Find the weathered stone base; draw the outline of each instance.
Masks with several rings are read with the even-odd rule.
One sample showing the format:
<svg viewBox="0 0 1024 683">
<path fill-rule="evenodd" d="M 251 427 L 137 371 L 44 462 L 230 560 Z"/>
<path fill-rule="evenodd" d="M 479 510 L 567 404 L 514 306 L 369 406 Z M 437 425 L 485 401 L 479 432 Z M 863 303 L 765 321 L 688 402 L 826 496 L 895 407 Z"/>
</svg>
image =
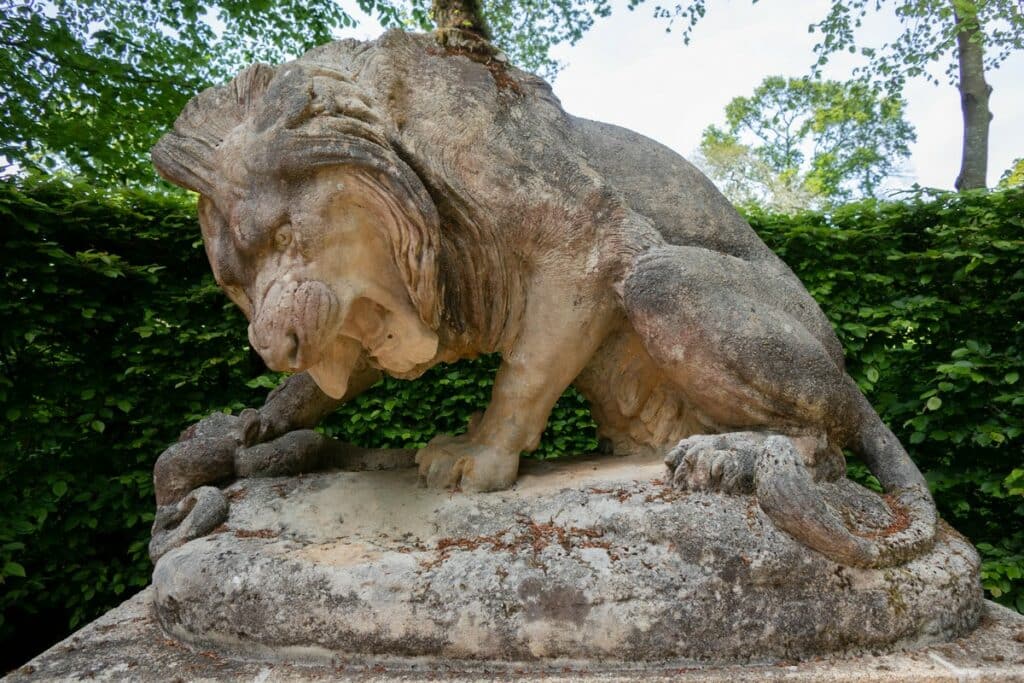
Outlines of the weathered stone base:
<svg viewBox="0 0 1024 683">
<path fill-rule="evenodd" d="M 157 562 L 153 579 L 156 615 L 167 633 L 198 648 L 275 658 L 297 656 L 331 661 L 334 657 L 431 657 L 499 662 L 692 661 L 726 663 L 782 660 L 941 642 L 966 634 L 978 621 L 981 605 L 977 555 L 968 542 L 944 526 L 933 551 L 901 567 L 878 571 L 838 566 L 777 530 L 752 498 L 705 493 L 679 494 L 660 483 L 665 468 L 656 458 L 607 458 L 529 465 L 513 491 L 472 495 L 419 488 L 414 470 L 333 472 L 288 479 L 247 479 L 230 487 L 231 515 L 220 532 L 174 549 Z M 828 494 L 843 514 L 867 532 L 894 523 L 880 497 L 845 481 Z"/>
<path fill-rule="evenodd" d="M 976 553 L 967 541 L 945 526 L 932 551 L 897 569 L 865 570 L 838 566 L 779 532 L 750 497 L 675 492 L 661 483 L 665 468 L 656 458 L 606 458 L 528 464 L 514 490 L 477 496 L 418 488 L 414 470 L 331 472 L 286 479 L 249 479 L 230 486 L 231 517 L 216 533 L 170 551 L 156 564 L 153 586 L 15 672 L 14 679 L 312 679 L 345 677 L 486 679 L 493 675 L 555 678 L 753 680 L 950 680 L 976 674 L 990 680 L 1024 679 L 1024 617 L 981 600 Z M 828 493 L 842 515 L 865 534 L 893 523 L 880 497 L 845 481 Z"/>
<path fill-rule="evenodd" d="M 754 665 L 714 666 L 677 663 L 628 665 L 618 664 L 560 664 L 556 665 L 484 664 L 463 661 L 420 659 L 401 662 L 344 658 L 314 664 L 293 658 L 265 661 L 227 657 L 214 651 L 190 648 L 166 636 L 159 627 L 153 607 L 153 591 L 150 587 L 9 675 L 4 681 L 17 682 L 60 681 L 255 681 L 327 681 L 334 680 L 389 681 L 443 680 L 448 681 L 541 680 L 556 683 L 594 679 L 607 682 L 666 681 L 721 683 L 751 683 L 769 681 L 800 683 L 838 682 L 865 683 L 883 682 L 1024 681 L 1024 617 L 992 602 L 984 603 L 979 627 L 970 634 L 952 642 L 892 653 L 820 658 L 802 662 L 782 662 Z"/>
</svg>

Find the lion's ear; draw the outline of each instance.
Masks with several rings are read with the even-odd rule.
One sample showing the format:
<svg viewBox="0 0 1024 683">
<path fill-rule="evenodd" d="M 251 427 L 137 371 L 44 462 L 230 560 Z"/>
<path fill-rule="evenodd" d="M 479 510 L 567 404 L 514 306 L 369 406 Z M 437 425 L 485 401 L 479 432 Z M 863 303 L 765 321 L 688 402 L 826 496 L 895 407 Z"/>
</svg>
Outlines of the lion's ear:
<svg viewBox="0 0 1024 683">
<path fill-rule="evenodd" d="M 169 181 L 202 194 L 211 194 L 217 175 L 216 149 L 230 132 L 244 121 L 259 104 L 276 72 L 274 68 L 265 64 L 255 64 L 242 71 L 226 85 L 209 88 L 190 100 L 175 122 L 173 131 L 163 136 L 151 150 L 151 158 L 159 174 Z"/>
</svg>

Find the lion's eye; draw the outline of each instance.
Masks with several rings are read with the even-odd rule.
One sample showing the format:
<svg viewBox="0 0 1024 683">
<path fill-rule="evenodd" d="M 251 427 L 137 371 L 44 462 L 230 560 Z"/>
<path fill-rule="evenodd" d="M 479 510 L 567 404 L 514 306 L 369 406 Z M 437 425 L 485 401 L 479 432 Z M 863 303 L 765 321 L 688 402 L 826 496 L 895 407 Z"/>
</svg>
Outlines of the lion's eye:
<svg viewBox="0 0 1024 683">
<path fill-rule="evenodd" d="M 275 234 L 275 244 L 277 248 L 282 250 L 288 247 L 292 241 L 292 230 L 290 224 L 285 224 L 279 228 Z"/>
</svg>

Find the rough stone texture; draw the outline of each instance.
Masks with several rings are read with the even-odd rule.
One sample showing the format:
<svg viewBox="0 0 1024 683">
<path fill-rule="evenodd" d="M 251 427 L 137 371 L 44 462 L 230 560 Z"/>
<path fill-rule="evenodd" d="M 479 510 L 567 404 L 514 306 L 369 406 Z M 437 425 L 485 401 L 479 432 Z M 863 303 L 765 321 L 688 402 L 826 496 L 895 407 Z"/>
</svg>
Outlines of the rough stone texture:
<svg viewBox="0 0 1024 683">
<path fill-rule="evenodd" d="M 977 557 L 965 541 L 945 528 L 930 554 L 895 570 L 854 569 L 834 564 L 777 531 L 750 497 L 676 492 L 656 482 L 664 467 L 647 459 L 607 458 L 527 466 L 516 489 L 499 494 L 471 495 L 413 488 L 415 470 L 338 472 L 288 479 L 252 479 L 230 486 L 231 518 L 219 532 L 168 552 L 155 571 L 154 585 L 10 674 L 7 681 L 436 680 L 661 681 L 1024 681 L 1024 617 L 980 598 L 976 582 Z M 844 486 L 836 497 L 867 506 L 858 516 L 870 519 L 874 505 L 859 491 Z M 594 657 L 598 649 L 618 646 L 642 656 L 623 661 Z M 391 451 L 378 461 L 368 452 L 360 459 L 369 470 L 402 460 Z M 871 640 L 896 633 L 901 641 L 884 648 Z M 473 651 L 497 653 L 501 660 L 465 659 Z M 824 648 L 859 651 L 804 656 Z M 537 654 L 560 655 L 568 657 L 535 660 Z M 191 643 L 169 636 L 164 625 Z M 507 641 L 488 638 L 490 628 Z M 665 619 L 651 620 L 659 608 Z"/>
<path fill-rule="evenodd" d="M 839 566 L 776 529 L 752 497 L 678 491 L 662 482 L 666 465 L 648 456 L 606 457 L 529 465 L 513 490 L 488 494 L 451 493 L 417 486 L 415 470 L 333 472 L 286 479 L 247 479 L 228 487 L 231 516 L 217 532 L 166 553 L 155 566 L 153 586 L 157 616 L 168 633 L 201 649 L 282 657 L 384 656 L 531 662 L 539 660 L 640 661 L 692 660 L 726 662 L 800 658 L 838 652 L 937 642 L 963 635 L 976 625 L 981 609 L 977 554 L 967 541 L 943 525 L 932 551 L 898 568 L 868 569 Z M 828 495 L 850 525 L 865 535 L 892 524 L 888 509 L 878 496 L 842 479 Z"/>
<path fill-rule="evenodd" d="M 436 364 L 498 351 L 502 357 L 489 406 L 464 435 L 436 437 L 416 455 L 420 475 L 430 487 L 480 491 L 507 490 L 517 479 L 520 453 L 536 449 L 553 405 L 568 385 L 575 384 L 592 404 L 599 431 L 617 454 L 664 453 L 690 435 L 755 434 L 753 456 L 727 444 L 690 449 L 673 480 L 678 487 L 733 493 L 728 486 L 749 481 L 761 507 L 779 528 L 845 566 L 897 566 L 928 551 L 936 535 L 935 508 L 923 477 L 845 371 L 841 346 L 827 318 L 800 282 L 704 176 L 668 148 L 628 130 L 567 115 L 546 82 L 502 62 L 491 50 L 464 49 L 444 30 L 433 36 L 390 31 L 376 40 L 331 42 L 281 66 L 253 65 L 226 84 L 197 94 L 153 150 L 154 165 L 165 178 L 197 192 L 204 243 L 217 282 L 249 318 L 249 340 L 271 369 L 301 373 L 259 411 L 205 425 L 160 456 L 155 477 L 158 504 L 154 556 L 210 527 L 222 505 L 177 504 L 193 489 L 237 477 L 315 469 L 330 444 L 320 438 L 284 433 L 311 427 L 322 413 L 373 383 L 380 373 L 412 379 Z M 817 486 L 843 476 L 843 447 L 863 457 L 905 522 L 871 535 L 854 534 L 832 510 L 834 486 Z M 451 24 L 451 13 L 441 11 L 442 28 Z"/>
<path fill-rule="evenodd" d="M 152 608 L 153 592 L 150 587 L 8 675 L 6 682 L 67 681 L 254 681 L 329 681 L 334 680 L 389 681 L 445 680 L 450 681 L 541 680 L 561 683 L 593 679 L 610 683 L 641 681 L 672 681 L 718 683 L 759 683 L 763 681 L 880 683 L 894 681 L 909 681 L 917 683 L 977 681 L 1024 681 L 1024 617 L 992 602 L 984 602 L 980 627 L 968 635 L 946 644 L 903 650 L 893 653 L 819 658 L 802 662 L 785 661 L 762 664 L 719 666 L 681 662 L 629 665 L 572 662 L 547 665 L 477 663 L 461 661 L 370 659 L 339 657 L 327 662 L 311 662 L 295 656 L 272 660 L 234 658 L 212 651 L 187 647 L 162 633 Z"/>
<path fill-rule="evenodd" d="M 976 681 L 1024 681 L 1024 617 L 989 601 L 984 604 L 981 625 L 974 632 L 953 642 L 892 653 L 820 658 L 809 661 L 722 666 L 677 662 L 661 665 L 644 664 L 631 666 L 593 663 L 562 663 L 552 666 L 482 664 L 424 659 L 413 661 L 337 658 L 328 663 L 314 663 L 297 658 L 270 660 L 230 658 L 212 651 L 189 648 L 163 635 L 152 608 L 152 588 L 147 589 L 5 677 L 10 683 L 44 681 L 226 681 L 329 681 L 334 680 L 389 681 L 445 680 L 450 681 L 541 680 L 561 683 L 593 679 L 610 683 L 641 681 L 672 681 L 718 683 L 759 683 L 763 681 L 880 683 L 898 680 L 918 683 Z"/>
</svg>

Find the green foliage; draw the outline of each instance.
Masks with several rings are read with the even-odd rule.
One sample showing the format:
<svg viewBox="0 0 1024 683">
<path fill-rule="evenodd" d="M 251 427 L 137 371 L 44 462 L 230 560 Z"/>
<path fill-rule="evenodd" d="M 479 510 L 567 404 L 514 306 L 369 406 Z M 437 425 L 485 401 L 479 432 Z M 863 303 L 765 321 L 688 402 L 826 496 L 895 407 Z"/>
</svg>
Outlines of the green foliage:
<svg viewBox="0 0 1024 683">
<path fill-rule="evenodd" d="M 1013 164 L 1002 174 L 998 186 L 1001 189 L 1020 187 L 1024 187 L 1024 157 L 1015 160 Z"/>
<path fill-rule="evenodd" d="M 1017 0 L 893 0 L 886 2 L 879 0 L 832 0 L 829 12 L 822 20 L 809 26 L 808 31 L 822 35 L 815 49 L 817 74 L 835 53 L 860 53 L 867 61 L 856 72 L 883 81 L 894 91 L 902 88 L 907 79 L 921 76 L 937 84 L 938 80 L 928 69 L 933 64 L 944 64 L 950 85 L 958 80 L 957 33 L 978 31 L 984 49 L 986 70 L 996 70 L 1012 51 L 1024 49 L 1024 10 Z M 869 13 L 880 11 L 884 8 L 894 13 L 902 28 L 895 38 L 880 44 L 868 45 L 858 40 L 858 30 Z"/>
<path fill-rule="evenodd" d="M 592 26 L 596 18 L 608 17 L 611 12 L 610 0 L 546 0 L 536 3 L 529 0 L 488 0 L 484 5 L 485 14 L 495 35 L 495 42 L 508 52 L 514 63 L 527 70 L 535 72 L 548 79 L 553 79 L 565 65 L 549 56 L 550 48 L 563 42 L 574 46 Z"/>
<path fill-rule="evenodd" d="M 329 40 L 335 30 L 355 23 L 336 2 L 306 3 L 293 0 L 206 3 L 195 0 L 83 0 L 51 2 L 0 0 L 0 71 L 6 75 L 0 90 L 0 104 L 8 115 L 0 119 L 0 154 L 27 170 L 70 169 L 87 176 L 115 182 L 135 181 L 156 182 L 147 152 L 162 132 L 168 128 L 190 97 L 207 86 L 226 79 L 247 63 L 258 60 L 277 61 Z"/>
<path fill-rule="evenodd" d="M 726 106 L 726 128 L 711 126 L 704 130 L 700 147 L 702 164 L 734 204 L 754 203 L 775 210 L 787 212 L 828 201 L 847 200 L 854 196 L 874 197 L 882 180 L 896 172 L 901 159 L 909 158 L 909 146 L 916 138 L 913 128 L 904 118 L 904 101 L 863 82 L 813 81 L 809 79 L 774 76 L 765 78 L 750 97 L 736 97 Z"/>
<path fill-rule="evenodd" d="M 1 183 L 3 291 L 0 300 L 0 520 L 0 639 L 6 644 L 40 631 L 25 626 L 43 616 L 58 629 L 88 620 L 148 582 L 151 567 L 145 553 L 152 510 L 151 467 L 159 453 L 185 427 L 209 412 L 258 405 L 277 380 L 247 348 L 244 318 L 215 287 L 203 254 L 191 200 L 132 191 L 105 193 L 81 184 L 53 182 L 23 186 Z M 861 203 L 822 213 L 785 216 L 751 213 L 750 219 L 765 239 L 791 264 L 832 318 L 847 350 L 850 371 L 926 472 L 944 516 L 979 545 L 984 557 L 984 582 L 991 596 L 1024 609 L 1024 463 L 1021 458 L 1024 396 L 1021 310 L 1024 297 L 1024 190 L 913 199 L 903 204 Z M 437 367 L 417 382 L 386 380 L 331 417 L 323 427 L 329 434 L 364 445 L 418 447 L 439 431 L 459 432 L 487 402 L 497 358 Z M 594 427 L 584 400 L 570 390 L 552 414 L 538 458 L 595 449 Z"/>
<path fill-rule="evenodd" d="M 343 407 L 325 421 L 323 431 L 331 436 L 366 446 L 381 447 L 420 448 L 437 434 L 464 432 L 471 415 L 483 411 L 489 401 L 494 375 L 500 361 L 500 356 L 493 355 L 470 361 L 436 367 L 414 382 L 387 378 L 368 392 Z M 569 389 L 558 402 L 550 418 L 539 448 L 530 457 L 546 459 L 568 454 L 593 452 L 597 446 L 596 431 L 587 402 L 573 389 Z"/>
<path fill-rule="evenodd" d="M 356 24 L 340 3 L 280 0 L 200 2 L 196 0 L 54 0 L 0 0 L 0 72 L 5 75 L 0 87 L 0 165 L 5 161 L 19 174 L 64 170 L 106 182 L 152 185 L 158 182 L 148 159 L 148 150 L 171 125 L 190 97 L 204 88 L 227 80 L 252 61 L 278 63 L 334 38 L 339 30 Z M 520 66 L 552 77 L 560 67 L 548 54 L 550 47 L 561 42 L 575 43 L 599 16 L 609 15 L 609 0 L 493 0 L 484 6 L 497 43 Z M 356 0 L 360 9 L 375 16 L 385 26 L 431 29 L 428 0 Z"/>
<path fill-rule="evenodd" d="M 816 57 L 813 75 L 820 76 L 821 70 L 835 53 L 861 54 L 867 62 L 854 73 L 886 82 L 893 92 L 899 92 L 908 78 L 923 77 L 936 82 L 928 67 L 935 63 L 944 63 L 950 83 L 956 83 L 957 62 L 956 55 L 957 33 L 980 29 L 985 51 L 985 69 L 996 70 L 1013 51 L 1024 49 L 1024 10 L 1017 0 L 831 0 L 829 10 L 823 19 L 810 25 L 807 30 L 822 37 L 814 49 Z M 656 5 L 654 16 L 668 21 L 666 31 L 672 31 L 678 25 L 684 42 L 689 43 L 697 25 L 707 12 L 709 0 L 687 0 L 671 7 Z M 892 11 L 902 28 L 893 39 L 874 45 L 867 45 L 858 40 L 858 32 L 870 12 Z M 629 0 L 629 8 L 634 9 L 647 0 Z"/>
<path fill-rule="evenodd" d="M 7 183 L 0 184 L 0 213 L 4 224 L 2 252 L 3 288 L 0 305 L 0 527 L 0 639 L 7 640 L 21 624 L 23 638 L 31 614 L 38 613 L 72 627 L 148 583 L 147 531 L 153 507 L 151 477 L 154 458 L 184 426 L 215 408 L 237 409 L 257 402 L 265 391 L 247 391 L 245 383 L 253 373 L 245 340 L 238 336 L 244 321 L 208 277 L 195 226 L 194 208 L 181 198 L 128 192 L 108 195 L 84 185 L 53 183 L 21 190 Z"/>
<path fill-rule="evenodd" d="M 779 216 L 752 211 L 748 218 L 770 246 L 794 269 L 831 319 L 844 346 L 849 371 L 925 473 L 944 518 L 978 544 L 984 560 L 983 583 L 991 596 L 1024 612 L 1024 340 L 1024 190 L 990 193 L 915 195 L 903 204 L 866 202 L 836 208 L 833 212 Z"/>
<path fill-rule="evenodd" d="M 863 56 L 863 62 L 853 70 L 853 77 L 879 85 L 894 95 L 902 91 L 908 79 L 922 77 L 937 84 L 938 80 L 930 70 L 934 64 L 944 64 L 949 83 L 962 87 L 961 98 L 972 97 L 981 110 L 964 109 L 963 162 L 955 184 L 960 189 L 984 188 L 987 157 L 989 111 L 987 100 L 981 103 L 979 96 L 985 87 L 984 72 L 997 69 L 1011 53 L 1024 49 L 1024 2 L 1012 0 L 830 0 L 829 10 L 823 20 L 809 25 L 808 31 L 821 36 L 814 48 L 816 59 L 811 68 L 811 77 L 820 79 L 824 67 L 835 54 L 848 53 Z M 654 16 L 668 20 L 667 32 L 679 21 L 684 42 L 688 43 L 696 26 L 707 11 L 709 0 L 687 0 L 669 9 L 658 4 Z M 894 38 L 875 44 L 865 44 L 859 31 L 868 15 L 882 12 L 894 14 L 901 28 Z M 629 0 L 629 8 L 634 9 L 646 0 Z"/>
</svg>

